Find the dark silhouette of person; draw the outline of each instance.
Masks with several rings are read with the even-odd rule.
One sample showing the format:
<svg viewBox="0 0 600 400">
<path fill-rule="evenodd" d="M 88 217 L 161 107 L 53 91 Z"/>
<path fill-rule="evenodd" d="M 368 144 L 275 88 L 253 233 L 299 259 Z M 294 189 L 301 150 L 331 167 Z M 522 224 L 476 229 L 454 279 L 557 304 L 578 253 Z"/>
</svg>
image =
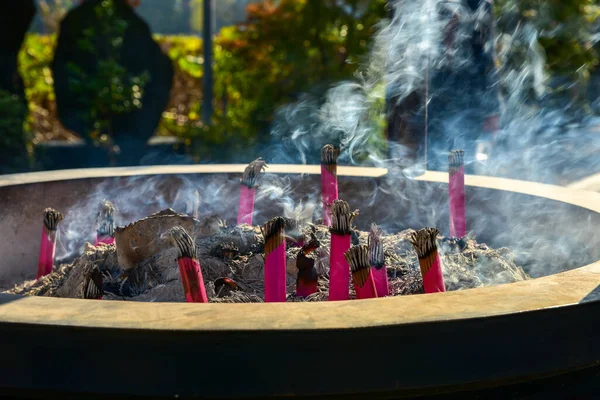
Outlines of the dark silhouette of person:
<svg viewBox="0 0 600 400">
<path fill-rule="evenodd" d="M 443 58 L 430 65 L 428 87 L 418 89 L 402 100 L 388 96 L 388 140 L 399 143 L 406 159 L 403 166 L 409 166 L 427 157 L 427 169 L 447 170 L 448 151 L 455 149 L 465 149 L 466 164 L 475 159 L 477 140 L 491 141 L 499 128 L 500 101 L 493 42 L 494 36 L 494 20 L 491 0 L 450 0 L 439 3 L 438 16 L 445 27 L 443 49 Z"/>
<path fill-rule="evenodd" d="M 130 76 L 139 76 L 145 73 L 149 74 L 149 82 L 145 85 L 141 99 L 142 107 L 126 113 L 112 115 L 110 120 L 112 141 L 118 146 L 117 165 L 137 165 L 145 154 L 147 141 L 154 134 L 168 101 L 174 72 L 170 59 L 161 50 L 157 43 L 153 40 L 148 24 L 137 15 L 127 0 L 113 0 L 115 12 L 126 24 L 118 61 Z M 53 71 L 58 115 L 65 127 L 80 134 L 91 144 L 90 133 L 94 131 L 93 121 L 86 117 L 86 105 L 81 102 L 69 83 L 73 76 L 72 66 L 76 64 L 88 77 L 103 73 L 98 69 L 98 60 L 107 57 L 111 39 L 96 33 L 92 40 L 96 52 L 92 53 L 79 46 L 84 30 L 96 27 L 101 23 L 96 15 L 95 9 L 103 0 L 86 0 L 68 13 L 61 23 L 54 60 L 52 66 Z"/>
<path fill-rule="evenodd" d="M 9 143 L 11 145 L 0 148 L 0 173 L 11 172 L 14 167 L 18 171 L 26 164 L 27 152 L 22 126 L 27 114 L 27 104 L 25 96 L 23 81 L 18 71 L 18 54 L 30 25 L 36 12 L 34 0 L 21 0 L 17 2 L 9 0 L 0 0 L 0 90 L 4 96 L 12 97 L 10 101 L 3 101 L 3 106 L 0 110 L 0 135 L 4 136 L 0 142 Z"/>
</svg>

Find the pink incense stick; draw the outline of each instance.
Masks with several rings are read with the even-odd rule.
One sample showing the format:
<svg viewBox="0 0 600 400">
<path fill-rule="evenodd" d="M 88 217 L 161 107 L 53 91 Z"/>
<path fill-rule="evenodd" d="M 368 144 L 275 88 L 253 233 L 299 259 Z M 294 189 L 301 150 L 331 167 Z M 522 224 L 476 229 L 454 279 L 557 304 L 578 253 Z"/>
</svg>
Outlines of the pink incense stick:
<svg viewBox="0 0 600 400">
<path fill-rule="evenodd" d="M 114 220 L 115 208 L 113 204 L 108 200 L 104 200 L 101 206 L 101 208 L 98 214 L 98 225 L 96 233 L 95 246 L 102 244 L 109 245 L 115 243 L 115 224 Z"/>
<path fill-rule="evenodd" d="M 449 155 L 449 198 L 450 220 L 450 237 L 461 238 L 466 237 L 466 211 L 465 196 L 464 173 L 464 150 L 452 150 Z"/>
<path fill-rule="evenodd" d="M 261 230 L 265 240 L 264 251 L 265 258 L 264 275 L 264 296 L 265 302 L 286 302 L 286 244 L 284 226 L 285 228 L 285 220 L 281 217 L 276 217 L 264 224 Z"/>
<path fill-rule="evenodd" d="M 258 158 L 249 164 L 245 170 L 241 181 L 237 225 L 244 224 L 252 225 L 253 221 L 255 194 L 257 186 L 256 183 L 260 174 L 266 167 L 266 163 L 262 158 Z"/>
<path fill-rule="evenodd" d="M 84 277 L 84 282 L 83 289 L 82 298 L 87 299 L 102 300 L 104 292 L 103 289 L 103 282 L 102 275 L 100 271 L 98 266 L 95 266 L 85 272 Z"/>
<path fill-rule="evenodd" d="M 49 274 L 52 273 L 54 261 L 56 244 L 58 233 L 57 229 L 59 224 L 63 219 L 63 215 L 59 212 L 51 208 L 46 208 L 44 211 L 44 223 L 41 237 L 39 262 L 38 264 L 37 279 Z"/>
<path fill-rule="evenodd" d="M 387 272 L 387 268 L 385 265 L 385 260 L 381 238 L 381 233 L 376 224 L 372 224 L 371 230 L 368 237 L 369 259 L 369 263 L 372 268 L 372 273 L 377 293 L 377 297 L 384 297 L 389 295 L 389 284 Z"/>
<path fill-rule="evenodd" d="M 351 212 L 348 203 L 342 200 L 334 200 L 331 206 L 332 221 L 332 225 L 330 229 L 331 234 L 329 288 L 329 301 L 349 300 L 350 267 L 344 255 L 351 245 L 351 229 L 352 221 L 359 212 Z"/>
<path fill-rule="evenodd" d="M 323 224 L 326 226 L 331 226 L 331 211 L 330 206 L 334 200 L 338 199 L 337 164 L 337 159 L 339 155 L 339 149 L 336 149 L 332 144 L 328 144 L 323 147 L 321 153 L 321 179 L 322 191 L 323 213 Z"/>
<path fill-rule="evenodd" d="M 443 267 L 441 259 L 438 252 L 437 243 L 437 237 L 440 231 L 435 228 L 425 228 L 411 234 L 410 240 L 414 247 L 419 259 L 420 268 L 423 279 L 423 285 L 425 293 L 446 292 L 443 275 Z"/>
<path fill-rule="evenodd" d="M 197 256 L 197 251 L 194 241 L 188 233 L 183 228 L 176 226 L 170 230 L 170 236 L 172 241 L 179 250 L 178 260 L 178 264 L 184 290 L 185 296 L 187 302 L 193 302 L 208 303 L 208 299 L 199 262 Z"/>
<path fill-rule="evenodd" d="M 297 277 L 296 296 L 301 297 L 306 297 L 317 292 L 318 290 L 318 274 L 315 265 L 315 259 L 310 257 L 310 254 L 321 245 L 313 232 L 310 241 L 302 247 L 301 251 L 297 254 L 296 264 L 298 271 Z"/>
<path fill-rule="evenodd" d="M 345 257 L 350 266 L 357 299 L 377 298 L 378 297 L 372 271 L 369 261 L 369 251 L 367 245 L 360 245 L 356 246 L 352 246 L 345 254 Z"/>
</svg>

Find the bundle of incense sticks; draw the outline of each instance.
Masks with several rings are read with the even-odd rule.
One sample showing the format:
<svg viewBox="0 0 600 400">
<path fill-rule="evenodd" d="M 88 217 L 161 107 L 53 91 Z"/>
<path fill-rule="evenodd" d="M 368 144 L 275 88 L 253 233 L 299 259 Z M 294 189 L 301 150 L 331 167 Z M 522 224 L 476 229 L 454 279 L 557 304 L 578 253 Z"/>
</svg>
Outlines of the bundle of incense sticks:
<svg viewBox="0 0 600 400">
<path fill-rule="evenodd" d="M 445 287 L 443 275 L 441 258 L 438 253 L 437 238 L 439 230 L 435 228 L 425 228 L 411 234 L 410 240 L 418 256 L 423 283 L 425 293 L 445 292 Z"/>
<path fill-rule="evenodd" d="M 466 212 L 465 195 L 464 172 L 464 150 L 452 150 L 449 155 L 449 198 L 450 220 L 450 237 L 462 238 L 466 236 Z"/>
<path fill-rule="evenodd" d="M 103 289 L 103 284 L 102 275 L 100 271 L 98 266 L 95 266 L 87 272 L 84 278 L 83 293 L 82 297 L 85 299 L 89 299 L 102 300 L 104 292 Z"/>
<path fill-rule="evenodd" d="M 176 226 L 169 231 L 171 240 L 179 251 L 178 258 L 178 264 L 187 303 L 188 302 L 196 302 L 207 303 L 208 299 L 199 262 L 197 256 L 197 250 L 193 239 L 182 227 Z"/>
<path fill-rule="evenodd" d="M 297 254 L 296 264 L 298 271 L 297 277 L 296 296 L 305 297 L 317 292 L 318 288 L 318 274 L 315 265 L 315 259 L 308 256 L 320 246 L 320 244 L 314 233 L 313 233 L 309 242 L 302 246 L 301 251 Z"/>
<path fill-rule="evenodd" d="M 245 224 L 252 225 L 253 221 L 255 194 L 257 186 L 256 183 L 261 172 L 267 167 L 266 163 L 262 158 L 258 158 L 249 164 L 244 171 L 241 182 L 237 224 Z"/>
<path fill-rule="evenodd" d="M 286 252 L 285 227 L 285 220 L 281 217 L 276 217 L 264 224 L 261 228 L 265 243 L 264 248 L 265 265 L 264 268 L 264 296 L 265 302 L 286 302 Z"/>
<path fill-rule="evenodd" d="M 107 245 L 115 243 L 115 224 L 114 220 L 115 208 L 113 204 L 108 200 L 104 200 L 101 206 L 101 208 L 98 214 L 98 225 L 96 233 L 95 246 L 97 246 L 102 243 Z"/>
<path fill-rule="evenodd" d="M 357 298 L 359 299 L 374 298 L 378 297 L 371 267 L 369 261 L 369 250 L 367 245 L 358 245 L 350 248 L 344 255 L 351 268 L 353 280 Z"/>
<path fill-rule="evenodd" d="M 372 272 L 377 292 L 377 297 L 389 296 L 389 285 L 387 271 L 381 238 L 381 233 L 376 224 L 372 224 L 368 238 L 369 262 L 372 268 Z"/>
<path fill-rule="evenodd" d="M 350 267 L 343 254 L 350 248 L 351 242 L 352 221 L 358 215 L 358 211 L 351 212 L 348 203 L 342 200 L 334 200 L 331 206 L 332 224 L 330 230 L 331 234 L 330 255 L 330 264 L 329 301 L 349 300 Z"/>
<path fill-rule="evenodd" d="M 334 200 L 338 199 L 337 164 L 337 160 L 339 155 L 339 149 L 336 149 L 332 144 L 328 144 L 323 147 L 321 153 L 321 183 L 322 191 L 323 213 L 323 224 L 326 226 L 331 226 L 331 211 L 330 206 Z"/>
<path fill-rule="evenodd" d="M 37 279 L 49 274 L 52 273 L 56 247 L 56 243 L 58 236 L 58 225 L 63 219 L 63 215 L 59 212 L 51 208 L 46 208 L 44 211 L 44 219 L 41 239 L 39 263 L 38 264 Z"/>
</svg>

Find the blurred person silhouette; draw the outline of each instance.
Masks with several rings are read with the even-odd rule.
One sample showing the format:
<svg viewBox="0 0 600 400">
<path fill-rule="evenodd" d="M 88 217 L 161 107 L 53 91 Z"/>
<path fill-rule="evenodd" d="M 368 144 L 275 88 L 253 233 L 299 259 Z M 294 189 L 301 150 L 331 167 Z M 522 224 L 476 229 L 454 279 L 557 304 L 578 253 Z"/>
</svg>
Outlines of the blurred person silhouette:
<svg viewBox="0 0 600 400">
<path fill-rule="evenodd" d="M 18 55 L 25 37 L 36 11 L 34 0 L 21 0 L 17 2 L 10 0 L 0 0 L 0 161 L 0 173 L 8 173 L 26 169 L 28 164 L 27 156 L 27 140 L 24 134 L 23 124 L 27 115 L 27 106 L 23 81 L 18 71 Z"/>
<path fill-rule="evenodd" d="M 85 0 L 67 14 L 61 23 L 54 59 L 52 65 L 58 114 L 59 118 L 66 128 L 82 135 L 90 147 L 98 145 L 98 138 L 108 138 L 108 150 L 114 165 L 138 165 L 146 153 L 148 140 L 155 132 L 168 102 L 174 71 L 171 61 L 153 39 L 148 24 L 132 9 L 140 3 L 133 0 Z M 99 119 L 104 120 L 104 126 L 98 128 Z M 104 98 L 98 95 L 104 93 Z"/>
</svg>

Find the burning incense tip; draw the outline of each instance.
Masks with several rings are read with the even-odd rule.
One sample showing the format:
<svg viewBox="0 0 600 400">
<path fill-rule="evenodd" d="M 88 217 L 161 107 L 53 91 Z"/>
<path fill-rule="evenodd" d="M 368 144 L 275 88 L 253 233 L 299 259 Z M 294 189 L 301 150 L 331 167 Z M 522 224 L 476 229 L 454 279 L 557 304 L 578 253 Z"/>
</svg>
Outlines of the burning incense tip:
<svg viewBox="0 0 600 400">
<path fill-rule="evenodd" d="M 258 158 L 249 164 L 244 171 L 241 183 L 251 189 L 256 188 L 256 183 L 261 172 L 262 172 L 267 168 L 267 164 L 262 158 Z"/>
<path fill-rule="evenodd" d="M 197 251 L 194 240 L 192 238 L 183 228 L 179 226 L 174 226 L 169 232 L 170 238 L 173 243 L 179 250 L 179 254 L 178 258 L 184 258 L 197 259 Z"/>
<path fill-rule="evenodd" d="M 348 263 L 351 271 L 357 298 L 360 299 L 373 298 L 377 298 L 378 296 L 373 275 L 373 272 L 369 263 L 369 253 L 367 245 L 357 245 L 359 246 L 354 246 L 344 253 L 344 256 Z"/>
<path fill-rule="evenodd" d="M 87 272 L 84 280 L 83 293 L 82 297 L 85 299 L 95 299 L 97 300 L 102 299 L 104 293 L 103 288 L 103 284 L 102 275 L 98 267 L 99 266 L 95 266 Z"/>
<path fill-rule="evenodd" d="M 261 231 L 263 235 L 265 242 L 265 250 L 264 252 L 266 257 L 276 248 L 283 243 L 285 237 L 284 232 L 286 224 L 285 219 L 281 217 L 276 217 L 266 222 L 261 228 Z"/>
<path fill-rule="evenodd" d="M 310 234 L 310 240 L 308 243 L 304 244 L 302 248 L 302 252 L 305 254 L 309 254 L 313 252 L 315 250 L 320 247 L 321 244 L 313 231 Z"/>
<path fill-rule="evenodd" d="M 437 251 L 437 237 L 439 234 L 439 230 L 436 228 L 425 228 L 415 232 L 411 233 L 411 236 L 409 240 L 414 247 L 417 254 L 420 259 L 424 258 Z"/>
<path fill-rule="evenodd" d="M 51 208 L 46 208 L 44 211 L 44 227 L 48 235 L 52 231 L 56 231 L 60 222 L 64 219 L 63 214 Z"/>
<path fill-rule="evenodd" d="M 336 148 L 331 144 L 328 144 L 324 145 L 321 151 L 321 164 L 326 165 L 336 165 L 340 152 L 340 150 Z"/>
<path fill-rule="evenodd" d="M 330 207 L 331 209 L 332 219 L 331 232 L 341 235 L 351 235 L 352 231 L 352 222 L 356 216 L 360 215 L 357 209 L 351 213 L 349 204 L 345 201 L 341 200 L 334 200 Z"/>
<path fill-rule="evenodd" d="M 454 174 L 454 173 L 458 172 L 458 169 L 464 166 L 464 151 L 462 150 L 452 150 L 449 154 L 448 158 L 449 162 L 449 170 L 450 174 Z"/>
<path fill-rule="evenodd" d="M 372 272 L 378 297 L 384 297 L 389 295 L 389 284 L 386 265 L 385 267 L 385 259 L 381 237 L 382 234 L 376 224 L 372 224 L 368 237 L 369 261 L 370 264 L 373 268 Z"/>
<path fill-rule="evenodd" d="M 222 277 L 214 281 L 214 289 L 217 297 L 222 297 L 228 295 L 232 291 L 237 291 L 241 289 L 236 282 L 230 278 L 226 277 Z"/>
<path fill-rule="evenodd" d="M 380 269 L 384 267 L 385 263 L 383 248 L 383 245 L 381 241 L 381 232 L 376 224 L 372 224 L 368 237 L 369 262 L 371 266 L 375 267 L 376 269 Z"/>
<path fill-rule="evenodd" d="M 439 292 L 445 291 L 445 286 L 443 277 L 441 260 L 438 253 L 437 242 L 437 237 L 440 231 L 435 228 L 425 228 L 411 234 L 410 240 L 418 256 L 423 282 L 424 289 L 426 293 Z"/>
<path fill-rule="evenodd" d="M 353 279 L 356 285 L 362 288 L 368 279 L 370 266 L 369 262 L 368 251 L 368 247 L 365 245 L 358 245 L 350 248 L 344 255 L 351 268 Z"/>
<path fill-rule="evenodd" d="M 114 219 L 115 209 L 114 205 L 108 200 L 104 200 L 101 206 L 100 210 L 98 214 L 98 224 L 97 233 L 99 237 L 114 237 L 115 225 Z"/>
</svg>

